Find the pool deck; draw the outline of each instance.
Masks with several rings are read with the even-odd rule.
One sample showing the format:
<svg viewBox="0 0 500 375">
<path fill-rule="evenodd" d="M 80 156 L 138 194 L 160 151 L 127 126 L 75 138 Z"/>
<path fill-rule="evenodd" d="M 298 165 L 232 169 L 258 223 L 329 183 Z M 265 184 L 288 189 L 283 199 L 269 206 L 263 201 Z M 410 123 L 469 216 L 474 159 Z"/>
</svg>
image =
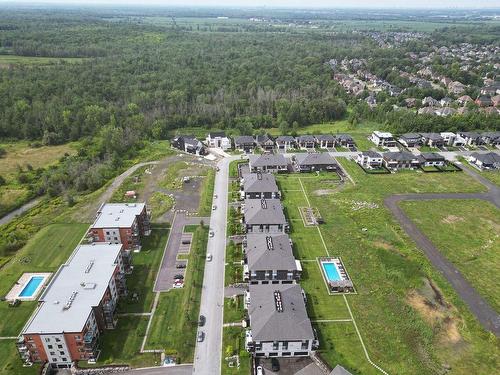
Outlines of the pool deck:
<svg viewBox="0 0 500 375">
<path fill-rule="evenodd" d="M 32 301 L 36 300 L 43 288 L 47 283 L 52 273 L 24 273 L 18 280 L 11 289 L 5 297 L 7 301 L 12 301 L 17 299 L 23 301 Z M 33 294 L 30 296 L 23 297 L 19 296 L 22 291 L 26 285 L 34 276 L 44 277 L 44 280 L 40 284 Z"/>
<path fill-rule="evenodd" d="M 348 280 L 352 281 L 349 274 L 348 274 L 344 264 L 341 257 L 318 257 L 317 260 L 318 266 L 320 270 L 326 288 L 329 295 L 355 294 L 357 294 L 356 290 L 353 285 L 353 291 L 349 292 L 331 292 L 325 269 L 323 267 L 322 263 L 333 263 L 337 269 L 337 271 L 342 279 L 343 280 Z M 347 279 L 343 278 L 341 274 L 337 263 L 339 263 L 343 266 L 345 274 L 347 275 Z"/>
</svg>

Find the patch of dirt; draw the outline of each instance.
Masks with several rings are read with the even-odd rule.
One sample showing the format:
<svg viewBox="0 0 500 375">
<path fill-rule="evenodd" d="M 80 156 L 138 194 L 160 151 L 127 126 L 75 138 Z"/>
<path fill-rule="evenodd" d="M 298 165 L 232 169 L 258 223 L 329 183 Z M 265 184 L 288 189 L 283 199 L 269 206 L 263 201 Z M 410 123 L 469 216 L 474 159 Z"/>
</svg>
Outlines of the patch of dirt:
<svg viewBox="0 0 500 375">
<path fill-rule="evenodd" d="M 378 241 L 373 241 L 373 245 L 376 247 L 381 248 L 387 250 L 391 250 L 391 251 L 395 250 L 394 246 L 388 243 L 383 240 L 376 240 Z"/>
<path fill-rule="evenodd" d="M 439 288 L 432 283 L 430 279 L 424 279 L 424 284 L 422 288 L 418 290 L 412 291 L 408 294 L 407 299 L 408 304 L 414 308 L 430 326 L 434 328 L 438 333 L 438 339 L 440 343 L 459 347 L 462 343 L 462 338 L 459 329 L 461 321 L 455 314 L 456 310 L 452 305 L 446 302 Z"/>
<path fill-rule="evenodd" d="M 453 215 L 448 215 L 448 216 L 442 219 L 442 222 L 446 224 L 453 224 L 455 223 L 464 221 L 464 218 L 462 217 L 457 216 Z"/>
<path fill-rule="evenodd" d="M 320 189 L 313 191 L 313 194 L 317 196 L 321 196 L 333 194 L 338 190 L 335 189 Z"/>
<path fill-rule="evenodd" d="M 494 221 L 484 218 L 479 218 L 484 222 L 488 224 L 486 225 L 490 225 L 493 229 L 494 233 L 500 233 L 500 224 Z"/>
</svg>

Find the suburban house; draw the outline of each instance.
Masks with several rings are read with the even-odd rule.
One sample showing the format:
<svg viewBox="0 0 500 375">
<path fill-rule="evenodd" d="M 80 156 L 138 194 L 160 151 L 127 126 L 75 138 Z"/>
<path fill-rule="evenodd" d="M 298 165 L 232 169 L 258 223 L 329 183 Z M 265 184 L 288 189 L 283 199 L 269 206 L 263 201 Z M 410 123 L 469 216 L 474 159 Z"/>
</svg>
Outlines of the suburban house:
<svg viewBox="0 0 500 375">
<path fill-rule="evenodd" d="M 293 158 L 293 162 L 296 169 L 300 172 L 321 171 L 323 170 L 332 171 L 336 170 L 338 166 L 333 158 L 330 154 L 326 153 L 297 153 Z"/>
<path fill-rule="evenodd" d="M 284 233 L 288 232 L 289 226 L 284 215 L 282 205 L 279 199 L 245 199 L 244 204 L 242 207 L 243 221 L 246 233 Z"/>
<path fill-rule="evenodd" d="M 440 155 L 441 154 L 434 153 L 430 152 L 432 153 L 421 153 L 418 157 L 422 166 L 426 167 L 433 166 L 444 166 L 446 162 L 446 161 L 445 157 Z"/>
<path fill-rule="evenodd" d="M 282 136 L 278 136 L 275 140 L 278 150 L 281 150 L 285 152 L 289 149 L 292 149 L 296 147 L 296 142 L 294 137 L 288 135 L 284 135 Z"/>
<path fill-rule="evenodd" d="M 281 195 L 276 182 L 274 175 L 266 173 L 262 173 L 250 173 L 245 175 L 241 182 L 241 199 L 279 199 Z"/>
<path fill-rule="evenodd" d="M 99 337 L 105 329 L 110 329 L 116 327 L 116 318 L 115 309 L 120 295 L 126 294 L 126 289 L 123 262 L 122 258 L 123 250 L 122 244 L 101 244 L 81 245 L 76 248 L 67 262 L 60 267 L 43 293 L 39 300 L 40 305 L 27 323 L 18 340 L 17 347 L 21 357 L 26 363 L 41 362 L 48 362 L 51 368 L 70 368 L 73 361 L 95 361 L 99 352 Z"/>
<path fill-rule="evenodd" d="M 383 162 L 385 166 L 389 169 L 395 169 L 393 170 L 402 169 L 408 169 L 417 168 L 420 166 L 420 162 L 418 159 L 418 157 L 409 152 L 403 151 L 399 152 L 387 152 L 383 154 Z"/>
<path fill-rule="evenodd" d="M 208 147 L 215 148 L 221 148 L 222 150 L 226 150 L 231 149 L 231 139 L 223 132 L 212 132 L 207 135 L 207 136 L 205 141 L 208 146 Z"/>
<path fill-rule="evenodd" d="M 255 142 L 253 136 L 249 136 L 243 135 L 245 136 L 238 136 L 234 138 L 234 144 L 236 149 L 246 152 L 252 152 L 255 147 Z"/>
<path fill-rule="evenodd" d="M 254 357 L 284 357 L 309 356 L 318 345 L 312 326 L 307 314 L 305 303 L 305 294 L 299 284 L 250 284 L 245 296 L 246 305 L 250 323 L 250 327 L 247 331 L 245 340 L 246 348 Z"/>
<path fill-rule="evenodd" d="M 382 156 L 380 153 L 372 151 L 364 151 L 360 153 L 359 153 L 357 157 L 357 163 L 361 165 L 363 167 L 370 169 L 378 168 L 382 167 Z"/>
<path fill-rule="evenodd" d="M 439 105 L 440 103 L 435 99 L 431 97 L 425 97 L 422 101 L 422 106 L 433 107 L 435 107 Z"/>
<path fill-rule="evenodd" d="M 265 151 L 273 151 L 275 145 L 274 141 L 270 136 L 266 135 L 259 135 L 255 136 L 255 142 L 258 147 Z"/>
<path fill-rule="evenodd" d="M 443 97 L 440 101 L 440 105 L 443 107 L 447 107 L 451 105 L 453 103 L 453 99 L 449 97 Z"/>
<path fill-rule="evenodd" d="M 345 369 L 345 368 L 340 365 L 336 365 L 334 369 L 328 374 L 331 375 L 352 375 L 352 373 L 351 373 Z"/>
<path fill-rule="evenodd" d="M 479 145 L 483 144 L 483 142 L 479 133 L 473 132 L 458 132 L 459 136 L 464 139 L 465 143 L 465 145 Z"/>
<path fill-rule="evenodd" d="M 309 150 L 314 149 L 316 145 L 316 141 L 314 136 L 310 135 L 301 135 L 296 138 L 296 141 L 297 145 L 300 149 L 304 149 Z"/>
<path fill-rule="evenodd" d="M 487 170 L 492 169 L 500 169 L 500 155 L 493 152 L 482 154 L 476 153 L 472 153 L 469 158 L 469 162 L 474 165 L 481 169 Z"/>
<path fill-rule="evenodd" d="M 406 147 L 418 147 L 422 145 L 422 137 L 420 134 L 416 133 L 405 133 L 407 134 L 402 134 L 398 139 L 399 142 Z"/>
<path fill-rule="evenodd" d="M 338 134 L 334 137 L 336 137 L 336 145 L 337 145 L 348 148 L 354 148 L 356 145 L 354 140 L 350 135 L 346 134 Z"/>
<path fill-rule="evenodd" d="M 423 144 L 428 146 L 431 147 L 435 147 L 440 148 L 438 147 L 443 147 L 445 143 L 443 138 L 440 134 L 436 133 L 421 133 Z"/>
<path fill-rule="evenodd" d="M 461 96 L 456 100 L 459 105 L 466 105 L 467 103 L 474 102 L 472 98 L 468 95 L 464 95 L 462 96 Z"/>
<path fill-rule="evenodd" d="M 89 230 L 88 235 L 92 242 L 105 242 L 119 244 L 123 244 L 125 250 L 136 250 L 141 248 L 141 238 L 150 234 L 150 221 L 151 213 L 148 209 L 145 203 L 106 203 L 101 206 L 97 212 L 96 218 Z"/>
<path fill-rule="evenodd" d="M 465 145 L 465 141 L 460 135 L 450 132 L 444 132 L 440 133 L 440 134 L 443 139 L 444 145 L 457 147 Z"/>
<path fill-rule="evenodd" d="M 335 145 L 335 138 L 333 135 L 329 134 L 325 134 L 321 135 L 317 135 L 315 136 L 316 142 L 319 148 L 325 149 L 329 149 L 334 147 Z"/>
<path fill-rule="evenodd" d="M 396 142 L 393 136 L 390 132 L 387 132 L 373 131 L 370 137 L 370 140 L 376 145 L 382 147 L 394 147 L 396 146 Z"/>
<path fill-rule="evenodd" d="M 252 283 L 274 284 L 282 282 L 285 283 L 291 283 L 295 280 L 299 280 L 301 275 L 302 270 L 300 262 L 294 258 L 291 244 L 291 240 L 287 234 L 247 234 L 243 243 L 243 251 L 245 255 L 243 268 L 244 280 Z"/>
<path fill-rule="evenodd" d="M 172 146 L 176 148 L 185 152 L 194 154 L 199 155 L 205 155 L 206 151 L 204 145 L 196 138 L 192 136 L 175 136 L 171 142 Z"/>
<path fill-rule="evenodd" d="M 477 105 L 480 107 L 487 107 L 492 105 L 493 104 L 490 97 L 482 95 L 483 96 L 479 96 L 475 101 L 476 105 Z"/>
<path fill-rule="evenodd" d="M 481 138 L 484 144 L 491 145 L 500 145 L 500 132 L 486 132 L 481 134 Z"/>
<path fill-rule="evenodd" d="M 288 160 L 281 154 L 264 154 L 260 155 L 249 155 L 249 166 L 250 172 L 268 172 L 272 173 L 281 172 L 286 172 L 288 169 Z"/>
</svg>

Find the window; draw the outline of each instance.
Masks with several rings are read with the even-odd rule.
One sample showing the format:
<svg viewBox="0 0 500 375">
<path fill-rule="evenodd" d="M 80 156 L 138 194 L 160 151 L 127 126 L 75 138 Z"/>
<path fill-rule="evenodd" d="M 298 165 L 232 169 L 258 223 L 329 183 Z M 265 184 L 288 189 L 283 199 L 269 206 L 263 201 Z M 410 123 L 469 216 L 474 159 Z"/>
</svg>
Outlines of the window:
<svg viewBox="0 0 500 375">
<path fill-rule="evenodd" d="M 114 240 L 117 241 L 118 239 L 118 237 L 114 237 Z"/>
<path fill-rule="evenodd" d="M 284 352 L 283 351 L 282 356 L 290 356 L 291 354 L 291 352 Z"/>
<path fill-rule="evenodd" d="M 110 235 L 110 232 L 108 231 L 106 231 L 106 235 Z"/>
<path fill-rule="evenodd" d="M 55 354 L 56 353 L 52 351 L 51 350 L 50 355 L 54 356 Z"/>
<path fill-rule="evenodd" d="M 279 342 L 275 341 L 274 343 L 273 341 L 273 350 L 278 350 L 279 348 Z"/>
<path fill-rule="evenodd" d="M 75 338 L 76 340 L 80 340 L 81 338 L 81 336 L 80 335 L 76 335 Z"/>
<path fill-rule="evenodd" d="M 269 357 L 274 357 L 278 356 L 278 353 L 274 352 L 270 352 L 272 353 L 269 353 Z"/>
<path fill-rule="evenodd" d="M 53 345 L 47 345 L 48 349 L 53 349 Z"/>
<path fill-rule="evenodd" d="M 307 349 L 308 347 L 308 340 L 304 340 L 303 342 L 302 340 L 301 349 Z"/>
<path fill-rule="evenodd" d="M 61 345 L 57 345 L 58 348 L 61 349 L 64 347 Z"/>
<path fill-rule="evenodd" d="M 61 355 L 65 355 L 65 352 L 63 351 L 59 351 L 60 356 Z"/>
<path fill-rule="evenodd" d="M 287 350 L 288 348 L 288 342 L 286 341 L 285 340 L 282 344 L 282 348 L 283 350 Z"/>
<path fill-rule="evenodd" d="M 62 360 L 63 362 L 67 362 L 67 358 L 63 357 Z"/>
<path fill-rule="evenodd" d="M 57 358 L 52 358 L 52 362 L 57 362 Z"/>
<path fill-rule="evenodd" d="M 50 342 L 50 338 L 45 338 L 45 342 Z"/>
<path fill-rule="evenodd" d="M 56 343 L 57 342 L 58 342 L 62 341 L 58 338 L 55 338 Z"/>
</svg>

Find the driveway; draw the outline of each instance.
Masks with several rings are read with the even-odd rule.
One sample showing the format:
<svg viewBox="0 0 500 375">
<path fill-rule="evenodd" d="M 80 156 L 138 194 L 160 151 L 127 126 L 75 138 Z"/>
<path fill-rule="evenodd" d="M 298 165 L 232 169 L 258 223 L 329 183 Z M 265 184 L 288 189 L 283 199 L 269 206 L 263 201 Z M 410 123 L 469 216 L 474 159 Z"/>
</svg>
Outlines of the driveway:
<svg viewBox="0 0 500 375">
<path fill-rule="evenodd" d="M 488 201 L 500 208 L 500 190 L 498 187 L 475 172 L 464 167 L 464 172 L 470 175 L 474 178 L 488 187 L 489 191 L 486 193 L 474 193 L 468 194 L 464 193 L 426 194 L 414 194 L 394 195 L 385 199 L 384 203 L 398 221 L 407 234 L 412 238 L 417 245 L 424 253 L 435 268 L 445 277 L 481 324 L 487 330 L 500 337 L 500 316 L 480 295 L 475 289 L 464 277 L 456 267 L 442 255 L 433 243 L 417 227 L 399 206 L 399 202 L 409 200 L 460 199 L 480 199 Z"/>
<path fill-rule="evenodd" d="M 175 214 L 173 223 L 171 227 L 169 237 L 164 252 L 162 261 L 155 283 L 154 292 L 164 292 L 170 290 L 172 287 L 175 274 L 183 273 L 184 269 L 180 270 L 175 267 L 176 263 L 176 258 L 180 247 L 183 234 L 183 228 L 187 225 L 198 225 L 202 220 L 205 224 L 209 224 L 210 218 L 202 217 L 188 217 L 183 211 Z"/>
<path fill-rule="evenodd" d="M 212 254 L 214 260 L 206 263 L 204 275 L 200 312 L 206 317 L 206 323 L 202 329 L 205 333 L 205 341 L 196 344 L 193 374 L 221 374 L 222 338 L 224 283 L 224 273 L 226 238 L 226 217 L 227 213 L 229 162 L 239 159 L 239 156 L 229 158 L 225 158 L 217 163 L 220 171 L 216 173 L 214 189 L 214 193 L 218 196 L 214 201 L 217 206 L 216 210 L 212 212 L 211 222 L 210 226 L 215 236 L 208 239 L 207 252 Z"/>
</svg>

